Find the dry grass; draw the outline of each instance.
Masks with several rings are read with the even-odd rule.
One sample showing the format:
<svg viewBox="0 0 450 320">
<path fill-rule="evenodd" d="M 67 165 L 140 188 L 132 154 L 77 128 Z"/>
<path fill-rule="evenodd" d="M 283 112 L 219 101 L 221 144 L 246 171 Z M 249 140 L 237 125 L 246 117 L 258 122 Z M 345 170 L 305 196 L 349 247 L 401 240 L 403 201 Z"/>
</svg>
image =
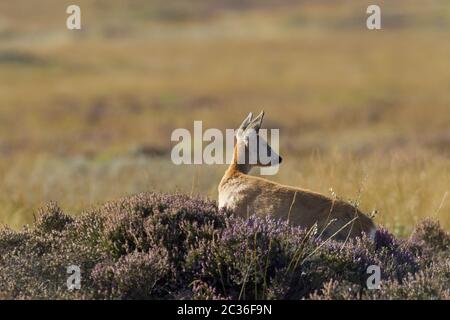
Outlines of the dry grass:
<svg viewBox="0 0 450 320">
<path fill-rule="evenodd" d="M 364 28 L 366 1 L 303 1 L 297 5 L 292 1 L 252 1 L 234 2 L 196 1 L 194 6 L 187 6 L 185 1 L 151 1 L 80 1 L 83 17 L 83 32 L 76 33 L 65 30 L 65 3 L 47 0 L 38 7 L 23 1 L 0 4 L 0 220 L 16 227 L 33 219 L 32 212 L 46 200 L 58 200 L 64 208 L 75 213 L 88 206 L 126 194 L 149 190 L 195 192 L 213 197 L 224 166 L 177 167 L 170 163 L 170 134 L 175 127 L 191 128 L 194 120 L 204 120 L 204 127 L 234 128 L 247 111 L 267 110 L 267 126 L 281 129 L 281 151 L 285 161 L 276 180 L 328 193 L 331 187 L 340 197 L 358 200 L 365 211 L 379 210 L 377 220 L 401 235 L 409 232 L 417 219 L 435 214 L 446 228 L 450 228 L 450 199 L 445 195 L 449 192 L 450 168 L 449 60 L 450 8 L 441 1 L 401 1 L 383 5 L 383 32 L 369 32 Z"/>
</svg>

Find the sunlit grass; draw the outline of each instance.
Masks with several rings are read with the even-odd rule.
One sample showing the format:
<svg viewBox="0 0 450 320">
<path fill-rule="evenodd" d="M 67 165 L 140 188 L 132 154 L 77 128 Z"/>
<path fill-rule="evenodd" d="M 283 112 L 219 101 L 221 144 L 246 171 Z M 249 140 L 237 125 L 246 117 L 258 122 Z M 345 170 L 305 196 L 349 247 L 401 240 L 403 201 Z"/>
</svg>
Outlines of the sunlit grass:
<svg viewBox="0 0 450 320">
<path fill-rule="evenodd" d="M 187 10 L 182 1 L 133 2 L 109 1 L 106 7 L 99 1 L 79 1 L 83 11 L 84 27 L 82 33 L 72 33 L 64 29 L 65 6 L 58 1 L 45 0 L 36 8 L 20 1 L 0 4 L 0 51 L 0 221 L 16 227 L 31 222 L 36 208 L 47 201 L 56 199 L 68 212 L 77 213 L 89 206 L 127 194 L 150 190 L 198 193 L 214 198 L 224 166 L 174 166 L 170 161 L 170 133 L 177 127 L 192 128 L 193 120 L 204 120 L 204 127 L 235 128 L 248 111 L 266 110 L 266 127 L 281 129 L 281 151 L 285 161 L 276 180 L 329 194 L 330 187 L 343 199 L 358 199 L 365 211 L 379 210 L 377 220 L 399 235 L 405 235 L 420 218 L 435 215 L 450 230 L 449 198 L 450 146 L 449 82 L 450 78 L 449 8 L 439 1 L 400 1 L 384 5 L 384 29 L 379 32 L 368 32 L 364 26 L 366 3 L 349 1 L 324 2 L 304 1 L 297 5 L 289 3 L 274 7 L 269 2 L 242 4 L 242 8 L 212 6 L 208 1 L 195 2 L 195 10 Z M 140 149 L 150 150 L 151 156 L 139 154 Z"/>
</svg>

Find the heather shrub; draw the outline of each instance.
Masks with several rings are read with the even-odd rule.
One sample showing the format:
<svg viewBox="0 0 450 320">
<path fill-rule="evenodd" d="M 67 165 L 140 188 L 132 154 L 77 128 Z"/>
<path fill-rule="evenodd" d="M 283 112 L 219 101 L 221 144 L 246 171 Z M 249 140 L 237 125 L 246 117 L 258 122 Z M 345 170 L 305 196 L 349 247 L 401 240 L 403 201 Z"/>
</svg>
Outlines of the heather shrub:
<svg viewBox="0 0 450 320">
<path fill-rule="evenodd" d="M 285 222 L 273 220 L 269 217 L 260 218 L 252 215 L 248 220 L 232 218 L 227 219 L 225 229 L 211 242 L 203 242 L 195 249 L 190 252 L 188 266 L 196 270 L 195 275 L 201 280 L 218 289 L 220 295 L 235 299 L 252 299 L 267 298 L 266 293 L 270 290 L 271 280 L 280 272 L 287 272 L 289 268 L 295 268 L 296 259 L 300 259 L 304 253 L 305 245 L 310 246 L 312 242 L 306 242 L 306 232 L 300 229 L 291 227 Z"/>
<path fill-rule="evenodd" d="M 404 240 L 397 239 L 385 229 L 381 228 L 376 233 L 375 237 L 374 264 L 380 266 L 382 274 L 382 279 L 394 279 L 400 281 L 410 273 L 415 273 L 419 268 L 420 256 L 414 253 L 409 242 Z"/>
<path fill-rule="evenodd" d="M 198 300 L 226 300 L 227 298 L 219 294 L 218 295 L 217 289 L 200 280 L 197 280 L 192 283 L 192 294 L 191 298 Z M 179 297 L 182 298 L 182 296 Z"/>
<path fill-rule="evenodd" d="M 166 293 L 165 283 L 171 275 L 170 268 L 167 258 L 167 252 L 164 250 L 156 249 L 149 252 L 141 252 L 135 251 L 127 255 L 122 256 L 117 262 L 100 263 L 95 266 L 91 273 L 94 284 L 99 298 L 106 297 L 117 299 L 148 299 L 160 297 Z"/>
<path fill-rule="evenodd" d="M 112 255 L 120 256 L 134 250 L 145 251 L 154 246 L 161 246 L 167 249 L 173 263 L 177 263 L 179 257 L 184 255 L 189 247 L 200 237 L 204 236 L 208 237 L 209 233 L 207 229 L 216 228 L 224 224 L 225 215 L 219 214 L 216 205 L 211 201 L 202 201 L 183 195 L 143 194 L 128 198 L 106 204 L 101 210 L 106 214 L 105 232 Z"/>
<path fill-rule="evenodd" d="M 414 274 L 408 274 L 402 282 L 396 281 L 389 281 L 383 284 L 379 291 L 367 292 L 366 297 L 373 299 L 446 299 L 446 300 L 450 299 L 450 268 L 449 261 L 443 262 L 432 265 Z"/>
<path fill-rule="evenodd" d="M 441 228 L 439 222 L 431 219 L 426 219 L 418 225 L 411 236 L 411 240 L 416 242 L 420 242 L 422 246 L 430 250 L 436 251 L 441 251 L 445 252 L 449 250 L 450 242 L 450 235 Z"/>
<path fill-rule="evenodd" d="M 0 227 L 0 259 L 4 255 L 13 250 L 17 251 L 23 248 L 27 243 L 29 237 L 29 233 L 24 231 L 20 233 L 14 231 L 7 227 Z"/>
<path fill-rule="evenodd" d="M 98 208 L 91 209 L 77 217 L 68 216 L 54 202 L 39 210 L 35 225 L 16 232 L 3 226 L 0 230 L 0 298 L 25 299 L 449 299 L 450 292 L 449 234 L 442 229 L 437 222 L 429 220 L 420 223 L 409 239 L 397 239 L 387 229 L 379 228 L 374 239 L 363 238 L 339 242 L 332 239 L 320 240 L 314 229 L 304 230 L 268 217 L 251 216 L 246 220 L 217 209 L 215 202 L 176 194 L 145 193 L 108 203 Z M 68 290 L 66 283 L 68 277 L 67 266 L 78 265 L 81 271 L 81 290 Z M 378 265 L 381 270 L 381 289 L 367 290 L 367 268 L 371 265 Z"/>
<path fill-rule="evenodd" d="M 43 232 L 62 231 L 69 223 L 73 222 L 73 218 L 68 215 L 64 214 L 60 207 L 55 202 L 51 202 L 44 207 L 38 210 L 38 217 L 36 221 L 35 226 L 36 230 L 39 230 Z"/>
</svg>

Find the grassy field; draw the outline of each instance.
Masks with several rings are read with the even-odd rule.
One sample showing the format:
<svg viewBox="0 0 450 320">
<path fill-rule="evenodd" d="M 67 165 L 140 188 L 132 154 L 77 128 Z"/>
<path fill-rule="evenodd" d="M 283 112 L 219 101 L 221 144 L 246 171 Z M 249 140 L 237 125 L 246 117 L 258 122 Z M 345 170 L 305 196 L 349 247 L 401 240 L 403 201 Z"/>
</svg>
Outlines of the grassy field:
<svg viewBox="0 0 450 320">
<path fill-rule="evenodd" d="M 174 166 L 170 159 L 170 134 L 176 127 L 192 128 L 194 120 L 203 120 L 204 127 L 235 128 L 249 111 L 266 110 L 266 128 L 280 128 L 280 151 L 285 161 L 273 180 L 331 194 L 330 188 L 340 197 L 358 202 L 364 211 L 378 210 L 377 221 L 399 236 L 406 236 L 423 217 L 435 217 L 450 231 L 450 41 L 450 5 L 445 1 L 398 1 L 382 4 L 382 31 L 368 31 L 365 26 L 367 1 L 277 1 L 271 0 L 219 1 L 78 1 L 82 11 L 82 31 L 69 31 L 65 27 L 67 1 L 44 0 L 32 5 L 28 1 L 0 2 L 0 222 L 16 228 L 33 221 L 33 213 L 47 201 L 56 200 L 66 212 L 77 214 L 84 209 L 118 197 L 144 191 L 177 191 L 217 198 L 216 188 L 226 166 Z"/>
</svg>

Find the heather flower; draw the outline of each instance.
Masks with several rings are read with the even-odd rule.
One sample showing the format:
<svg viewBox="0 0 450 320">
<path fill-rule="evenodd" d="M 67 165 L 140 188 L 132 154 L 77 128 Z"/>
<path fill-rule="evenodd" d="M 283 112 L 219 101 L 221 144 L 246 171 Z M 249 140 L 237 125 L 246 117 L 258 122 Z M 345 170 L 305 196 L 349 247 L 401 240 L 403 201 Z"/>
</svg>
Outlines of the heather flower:
<svg viewBox="0 0 450 320">
<path fill-rule="evenodd" d="M 448 251 L 450 244 L 450 234 L 442 229 L 438 221 L 428 219 L 421 222 L 415 229 L 410 238 L 411 242 L 422 242 L 422 245 L 427 247 L 432 250 L 443 251 Z"/>
<path fill-rule="evenodd" d="M 166 294 L 165 279 L 170 273 L 170 268 L 165 250 L 155 249 L 147 253 L 135 251 L 122 257 L 115 263 L 103 263 L 97 264 L 91 272 L 91 276 L 93 280 L 93 287 L 97 288 L 97 293 L 101 298 L 106 297 L 116 299 L 153 299 L 162 297 Z"/>
<path fill-rule="evenodd" d="M 0 298 L 13 299 L 263 299 L 450 299 L 449 235 L 436 222 L 428 221 L 419 224 L 408 240 L 397 239 L 386 229 L 377 230 L 374 242 L 365 236 L 339 243 L 333 240 L 323 241 L 311 230 L 304 230 L 268 216 L 251 216 L 247 219 L 236 217 L 223 210 L 218 210 L 215 202 L 179 194 L 144 193 L 107 203 L 99 208 L 93 208 L 76 217 L 68 216 L 54 202 L 39 211 L 35 225 L 16 232 L 3 226 L 0 230 Z M 67 268 L 70 264 L 79 266 L 82 273 L 81 290 L 67 291 Z M 368 265 L 378 265 L 381 270 L 381 290 L 367 290 Z"/>
</svg>

